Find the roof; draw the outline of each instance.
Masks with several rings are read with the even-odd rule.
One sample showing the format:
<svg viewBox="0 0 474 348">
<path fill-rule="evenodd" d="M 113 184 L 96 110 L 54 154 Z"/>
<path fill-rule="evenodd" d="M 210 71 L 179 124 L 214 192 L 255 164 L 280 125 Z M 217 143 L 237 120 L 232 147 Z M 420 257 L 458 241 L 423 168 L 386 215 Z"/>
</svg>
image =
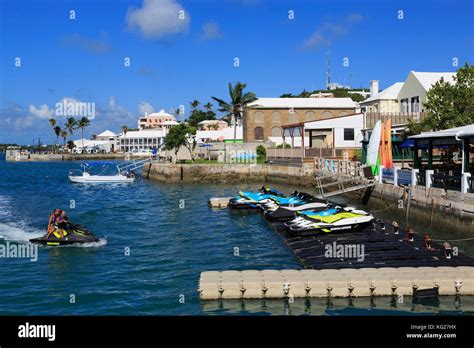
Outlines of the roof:
<svg viewBox="0 0 474 348">
<path fill-rule="evenodd" d="M 342 108 L 351 109 L 349 108 L 355 109 L 359 105 L 350 98 L 259 98 L 253 102 L 246 105 L 251 108 L 276 108 L 291 109 L 289 108 L 326 109 L 336 108 L 338 109 Z"/>
<path fill-rule="evenodd" d="M 458 127 L 444 130 L 428 132 L 424 132 L 420 134 L 413 136 L 408 137 L 414 139 L 426 139 L 430 138 L 451 137 L 457 137 L 461 138 L 474 136 L 474 124 L 460 127 Z"/>
<path fill-rule="evenodd" d="M 352 128 L 363 128 L 364 122 L 364 113 L 357 113 L 355 114 L 347 115 L 331 118 L 318 120 L 314 121 L 306 122 L 304 124 L 306 130 L 328 129 L 335 128 L 345 128 L 343 127 Z"/>
<path fill-rule="evenodd" d="M 165 131 L 161 130 L 142 130 L 138 131 L 128 131 L 125 136 L 123 133 L 120 136 L 120 138 L 154 138 L 165 137 Z"/>
<path fill-rule="evenodd" d="M 414 75 L 414 76 L 420 83 L 427 92 L 431 87 L 434 84 L 442 78 L 446 81 L 451 83 L 454 81 L 453 77 L 455 76 L 455 72 L 420 72 L 412 71 L 409 73 Z"/>
<path fill-rule="evenodd" d="M 180 124 L 176 121 L 172 120 L 170 121 L 165 121 L 161 124 L 164 125 L 176 125 Z"/>
<path fill-rule="evenodd" d="M 164 109 L 162 109 L 158 112 L 154 112 L 146 115 L 146 117 L 165 117 L 163 116 L 172 117 L 174 118 L 174 116 L 164 111 Z"/>
<path fill-rule="evenodd" d="M 199 124 L 208 124 L 221 123 L 223 122 L 227 124 L 227 122 L 223 120 L 204 120 L 198 123 Z"/>
<path fill-rule="evenodd" d="M 216 140 L 222 137 L 224 140 L 229 139 L 234 139 L 234 127 L 228 127 L 221 130 L 217 130 L 199 131 L 196 132 L 196 137 L 198 140 L 201 139 L 209 139 Z M 237 129 L 236 139 L 242 139 L 243 137 L 243 130 L 242 126 L 238 126 Z"/>
<path fill-rule="evenodd" d="M 379 93 L 374 96 L 367 99 L 359 103 L 362 104 L 377 100 L 397 100 L 398 96 L 399 93 L 404 84 L 404 82 L 396 82 Z"/>
<path fill-rule="evenodd" d="M 82 147 L 82 146 L 86 147 L 102 145 L 108 144 L 111 142 L 108 140 L 94 140 L 83 138 L 79 139 L 72 142 L 78 147 Z"/>
<path fill-rule="evenodd" d="M 97 135 L 99 137 L 113 137 L 117 136 L 117 134 L 109 130 L 107 130 Z"/>
</svg>

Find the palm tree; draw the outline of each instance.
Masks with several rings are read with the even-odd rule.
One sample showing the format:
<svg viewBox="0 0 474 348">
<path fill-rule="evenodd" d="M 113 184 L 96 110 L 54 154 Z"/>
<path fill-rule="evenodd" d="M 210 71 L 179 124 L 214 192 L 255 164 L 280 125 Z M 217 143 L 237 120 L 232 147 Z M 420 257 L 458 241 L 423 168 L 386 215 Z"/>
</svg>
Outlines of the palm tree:
<svg viewBox="0 0 474 348">
<path fill-rule="evenodd" d="M 230 101 L 229 103 L 223 100 L 216 97 L 212 97 L 218 104 L 220 108 L 218 110 L 221 112 L 225 112 L 227 116 L 231 117 L 234 121 L 234 143 L 236 142 L 237 132 L 237 125 L 238 121 L 242 119 L 243 110 L 246 105 L 256 100 L 257 100 L 256 95 L 252 92 L 248 92 L 244 93 L 243 90 L 248 86 L 245 84 L 237 81 L 234 87 L 230 82 L 228 87 L 229 89 Z"/>
<path fill-rule="evenodd" d="M 69 133 L 71 139 L 72 141 L 72 137 L 74 130 L 76 130 L 77 125 L 77 121 L 73 117 L 69 117 L 66 122 L 64 126 Z"/>
<path fill-rule="evenodd" d="M 68 134 L 66 130 L 61 130 L 60 135 L 63 139 L 63 144 L 65 148 L 66 146 L 66 142 L 67 136 Z"/>
<path fill-rule="evenodd" d="M 56 119 L 52 118 L 50 118 L 49 121 L 50 126 L 52 127 L 53 131 L 55 131 L 55 128 L 57 124 Z M 53 153 L 55 153 L 56 142 L 53 147 Z"/>
<path fill-rule="evenodd" d="M 81 137 L 82 147 L 83 149 L 84 145 L 83 141 L 84 139 L 83 134 L 84 128 L 90 125 L 90 120 L 86 117 L 82 117 L 77 123 L 77 128 L 80 128 L 81 130 Z"/>
<path fill-rule="evenodd" d="M 194 100 L 190 103 L 193 110 L 194 110 L 199 106 L 200 102 L 198 100 Z"/>
<path fill-rule="evenodd" d="M 55 134 L 56 136 L 55 143 L 54 145 L 56 150 L 56 145 L 58 141 L 58 139 L 60 135 L 62 130 L 61 129 L 59 126 L 55 126 L 54 129 Z"/>
<path fill-rule="evenodd" d="M 125 125 L 121 127 L 121 129 L 124 134 L 125 137 L 128 131 L 129 130 L 127 126 L 125 126 Z"/>
<path fill-rule="evenodd" d="M 207 112 L 211 111 L 211 110 L 213 106 L 213 104 L 209 102 L 205 104 L 204 107 L 207 111 Z"/>
</svg>

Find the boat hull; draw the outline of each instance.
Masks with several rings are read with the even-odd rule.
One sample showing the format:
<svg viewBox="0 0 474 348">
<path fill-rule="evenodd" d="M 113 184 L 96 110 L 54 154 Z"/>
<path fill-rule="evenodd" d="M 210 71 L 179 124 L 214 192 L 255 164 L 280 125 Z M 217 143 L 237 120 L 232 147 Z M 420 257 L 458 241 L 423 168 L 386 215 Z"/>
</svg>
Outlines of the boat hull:
<svg viewBox="0 0 474 348">
<path fill-rule="evenodd" d="M 110 176 L 97 176 L 91 175 L 89 176 L 69 176 L 69 180 L 74 183 L 133 183 L 134 181 L 134 177 L 130 178 L 122 175 Z"/>
</svg>

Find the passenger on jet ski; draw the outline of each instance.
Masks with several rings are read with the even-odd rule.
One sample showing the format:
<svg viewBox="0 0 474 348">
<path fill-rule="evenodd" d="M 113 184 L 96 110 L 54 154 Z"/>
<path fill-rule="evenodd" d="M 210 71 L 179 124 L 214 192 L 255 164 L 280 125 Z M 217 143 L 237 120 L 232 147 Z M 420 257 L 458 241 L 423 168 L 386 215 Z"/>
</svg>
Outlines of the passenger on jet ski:
<svg viewBox="0 0 474 348">
<path fill-rule="evenodd" d="M 87 243 L 99 241 L 87 228 L 81 225 L 73 224 L 69 221 L 65 211 L 60 211 L 59 209 L 55 209 L 53 213 L 50 217 L 50 222 L 48 225 L 48 230 L 44 237 L 30 239 L 30 242 L 53 246 L 66 245 L 80 243 Z"/>
</svg>

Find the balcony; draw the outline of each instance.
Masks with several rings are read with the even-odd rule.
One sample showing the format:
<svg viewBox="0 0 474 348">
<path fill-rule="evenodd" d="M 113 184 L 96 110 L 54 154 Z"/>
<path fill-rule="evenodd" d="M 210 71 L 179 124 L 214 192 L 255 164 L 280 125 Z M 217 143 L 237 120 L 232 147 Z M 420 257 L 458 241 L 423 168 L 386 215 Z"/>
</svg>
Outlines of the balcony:
<svg viewBox="0 0 474 348">
<path fill-rule="evenodd" d="M 404 113 L 398 112 L 399 113 L 383 112 L 365 112 L 365 129 L 372 129 L 375 125 L 377 121 L 384 122 L 390 119 L 392 120 L 392 126 L 397 125 L 403 125 L 407 124 L 409 119 L 411 119 L 414 121 L 419 122 L 428 116 L 426 112 L 408 112 Z"/>
</svg>

